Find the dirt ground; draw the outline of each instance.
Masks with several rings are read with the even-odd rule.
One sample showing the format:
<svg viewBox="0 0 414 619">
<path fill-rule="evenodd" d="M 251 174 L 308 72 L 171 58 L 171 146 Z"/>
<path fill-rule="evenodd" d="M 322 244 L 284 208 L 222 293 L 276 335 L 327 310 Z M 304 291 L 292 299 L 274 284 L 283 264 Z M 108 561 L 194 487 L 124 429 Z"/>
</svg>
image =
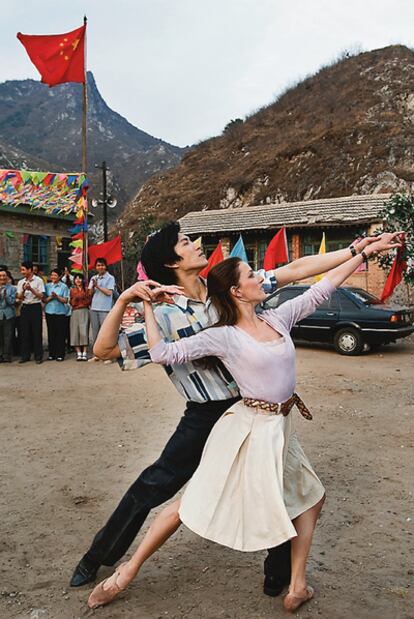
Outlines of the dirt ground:
<svg viewBox="0 0 414 619">
<path fill-rule="evenodd" d="M 103 524 L 130 483 L 145 466 L 155 459 L 177 423 L 183 403 L 160 367 L 150 366 L 135 372 L 121 372 L 116 365 L 80 364 L 72 360 L 0 367 L 0 458 L 1 464 L 0 619 L 72 619 L 94 616 L 103 619 L 221 619 L 274 619 L 285 616 L 280 601 L 262 594 L 262 563 L 265 553 L 238 553 L 208 542 L 182 528 L 147 565 L 136 582 L 114 604 L 96 611 L 87 610 L 86 601 L 90 588 L 72 589 L 67 586 L 73 569 L 99 527 Z M 298 430 L 306 451 L 327 489 L 327 500 L 315 538 L 309 566 L 309 581 L 316 589 L 315 599 L 297 613 L 298 617 L 332 619 L 414 619 L 413 457 L 414 417 L 414 340 L 387 347 L 381 352 L 348 359 L 327 348 L 298 346 L 298 391 L 314 413 L 313 423 L 296 416 Z M 110 568 L 101 569 L 100 576 L 110 575 Z"/>
</svg>

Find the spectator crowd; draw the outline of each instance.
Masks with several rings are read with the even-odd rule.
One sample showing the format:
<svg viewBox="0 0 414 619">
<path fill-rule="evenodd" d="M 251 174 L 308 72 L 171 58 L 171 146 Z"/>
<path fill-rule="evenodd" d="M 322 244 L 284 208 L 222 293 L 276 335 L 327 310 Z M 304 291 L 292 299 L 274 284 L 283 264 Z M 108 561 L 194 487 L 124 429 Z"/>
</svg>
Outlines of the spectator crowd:
<svg viewBox="0 0 414 619">
<path fill-rule="evenodd" d="M 6 265 L 0 265 L 0 363 L 11 363 L 14 356 L 20 357 L 19 364 L 30 362 L 32 355 L 37 365 L 44 361 L 43 338 L 44 318 L 47 329 L 47 338 L 48 360 L 52 361 L 63 362 L 67 353 L 75 352 L 77 361 L 100 361 L 95 355 L 88 358 L 89 346 L 93 347 L 100 329 L 119 293 L 114 276 L 107 270 L 107 261 L 103 258 L 97 258 L 95 265 L 96 274 L 92 276 L 88 285 L 82 273 L 71 273 L 67 266 L 63 271 L 57 268 L 51 269 L 48 279 L 32 262 L 26 261 L 21 263 L 20 270 L 22 277 L 17 283 Z M 128 326 L 143 316 L 136 305 L 127 307 L 124 326 Z"/>
</svg>

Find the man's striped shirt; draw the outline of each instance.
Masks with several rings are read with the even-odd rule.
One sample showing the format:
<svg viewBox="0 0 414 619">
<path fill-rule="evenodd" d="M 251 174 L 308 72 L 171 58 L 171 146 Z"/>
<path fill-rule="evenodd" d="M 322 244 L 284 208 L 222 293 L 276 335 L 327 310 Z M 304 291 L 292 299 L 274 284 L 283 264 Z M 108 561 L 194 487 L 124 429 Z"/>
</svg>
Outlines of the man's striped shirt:
<svg viewBox="0 0 414 619">
<path fill-rule="evenodd" d="M 205 361 L 201 359 L 178 365 L 164 366 L 165 371 L 177 389 L 186 400 L 202 403 L 209 401 L 222 400 L 233 398 L 239 395 L 238 388 L 233 378 L 226 368 L 218 361 L 214 369 L 206 368 Z M 154 314 L 162 336 L 165 341 L 172 342 L 188 337 L 215 323 L 218 317 L 214 306 L 209 299 L 204 303 L 200 301 L 191 299 L 183 295 L 173 295 L 173 303 L 165 303 L 154 306 Z M 137 369 L 151 362 L 148 348 L 146 331 L 144 323 L 138 323 L 121 331 L 118 341 L 122 357 L 118 361 L 123 370 Z M 263 286 L 267 293 L 273 292 L 277 286 L 274 271 L 262 272 L 265 279 Z"/>
</svg>

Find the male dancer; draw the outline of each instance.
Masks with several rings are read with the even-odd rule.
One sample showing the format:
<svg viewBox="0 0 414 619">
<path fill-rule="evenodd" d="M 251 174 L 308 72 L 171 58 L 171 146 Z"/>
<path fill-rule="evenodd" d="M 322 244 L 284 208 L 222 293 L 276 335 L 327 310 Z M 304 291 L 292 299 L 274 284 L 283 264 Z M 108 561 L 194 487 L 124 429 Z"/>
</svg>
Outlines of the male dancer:
<svg viewBox="0 0 414 619">
<path fill-rule="evenodd" d="M 126 493 L 105 526 L 97 533 L 90 548 L 76 567 L 70 584 L 75 587 L 84 585 L 94 580 L 100 565 L 111 566 L 123 556 L 135 538 L 151 509 L 172 498 L 191 477 L 198 466 L 205 443 L 212 428 L 221 415 L 239 399 L 238 387 L 224 366 L 218 364 L 215 370 L 206 367 L 202 360 L 165 368 L 170 379 L 187 402 L 184 414 L 157 461 L 142 472 Z M 141 261 L 150 280 L 135 284 L 121 294 L 102 326 L 93 351 L 101 359 L 118 359 L 122 369 L 134 369 L 150 362 L 144 324 L 135 325 L 119 336 L 119 328 L 126 305 L 132 301 L 151 298 L 151 286 L 157 283 L 180 285 L 184 294 L 174 296 L 174 304 L 163 303 L 156 308 L 156 319 L 166 341 L 174 341 L 193 334 L 214 323 L 216 319 L 214 307 L 209 303 L 205 283 L 198 275 L 208 262 L 202 251 L 182 232 L 175 221 L 149 237 L 142 253 Z M 377 237 L 368 237 L 348 248 L 320 255 L 303 257 L 265 274 L 265 290 L 270 293 L 277 287 L 328 271 L 360 252 Z M 290 580 L 290 541 L 269 551 L 264 566 L 265 573 L 264 593 L 276 597 Z"/>
</svg>

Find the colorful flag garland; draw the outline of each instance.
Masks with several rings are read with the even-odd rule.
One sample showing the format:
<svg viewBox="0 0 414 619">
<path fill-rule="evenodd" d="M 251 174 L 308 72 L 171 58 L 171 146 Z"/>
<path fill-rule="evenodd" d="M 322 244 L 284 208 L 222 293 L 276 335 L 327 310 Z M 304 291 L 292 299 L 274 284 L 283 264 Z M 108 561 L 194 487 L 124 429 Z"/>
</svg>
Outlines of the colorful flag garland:
<svg viewBox="0 0 414 619">
<path fill-rule="evenodd" d="M 21 204 L 27 205 L 32 209 L 43 209 L 48 215 L 69 215 L 75 213 L 76 217 L 74 224 L 69 231 L 72 236 L 72 241 L 71 245 L 73 249 L 70 259 L 73 263 L 72 270 L 82 272 L 84 262 L 84 247 L 87 229 L 87 202 L 86 195 L 88 184 L 85 174 L 80 173 L 72 174 L 44 172 L 21 170 L 8 170 L 0 169 L 0 202 L 15 207 Z M 73 241 L 77 245 L 72 245 Z"/>
</svg>

